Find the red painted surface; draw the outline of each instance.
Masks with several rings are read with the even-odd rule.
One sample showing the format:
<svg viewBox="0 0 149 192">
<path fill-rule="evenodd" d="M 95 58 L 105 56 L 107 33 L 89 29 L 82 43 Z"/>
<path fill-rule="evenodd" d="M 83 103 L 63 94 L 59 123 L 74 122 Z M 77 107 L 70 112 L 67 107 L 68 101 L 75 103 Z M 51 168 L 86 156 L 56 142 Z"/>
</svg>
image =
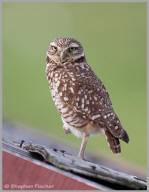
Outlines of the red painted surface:
<svg viewBox="0 0 149 192">
<path fill-rule="evenodd" d="M 3 169 L 2 175 L 3 179 L 2 183 L 3 189 L 4 190 L 34 190 L 96 190 L 98 189 L 81 182 L 80 182 L 68 176 L 66 176 L 61 173 L 52 170 L 42 166 L 35 163 L 14 155 L 5 151 L 3 151 L 2 165 Z"/>
</svg>

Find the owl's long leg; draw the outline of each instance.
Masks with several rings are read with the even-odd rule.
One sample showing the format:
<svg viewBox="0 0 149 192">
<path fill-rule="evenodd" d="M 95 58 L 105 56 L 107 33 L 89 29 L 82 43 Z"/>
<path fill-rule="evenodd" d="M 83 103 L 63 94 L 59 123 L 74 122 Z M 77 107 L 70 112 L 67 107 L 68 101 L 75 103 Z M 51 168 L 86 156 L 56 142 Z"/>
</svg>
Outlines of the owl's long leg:
<svg viewBox="0 0 149 192">
<path fill-rule="evenodd" d="M 78 156 L 79 158 L 84 159 L 84 154 L 85 150 L 88 140 L 89 136 L 87 135 L 85 134 L 87 133 L 83 133 L 81 146 L 80 149 Z"/>
</svg>

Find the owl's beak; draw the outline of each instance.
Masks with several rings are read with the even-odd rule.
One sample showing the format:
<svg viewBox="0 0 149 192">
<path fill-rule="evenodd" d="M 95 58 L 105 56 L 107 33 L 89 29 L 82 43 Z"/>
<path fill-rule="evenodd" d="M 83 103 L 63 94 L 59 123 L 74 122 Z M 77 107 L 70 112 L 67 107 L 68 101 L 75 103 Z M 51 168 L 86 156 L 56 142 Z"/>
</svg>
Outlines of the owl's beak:
<svg viewBox="0 0 149 192">
<path fill-rule="evenodd" d="M 68 58 L 68 54 L 64 51 L 65 52 L 61 52 L 60 56 L 61 62 L 67 61 L 65 60 Z"/>
</svg>

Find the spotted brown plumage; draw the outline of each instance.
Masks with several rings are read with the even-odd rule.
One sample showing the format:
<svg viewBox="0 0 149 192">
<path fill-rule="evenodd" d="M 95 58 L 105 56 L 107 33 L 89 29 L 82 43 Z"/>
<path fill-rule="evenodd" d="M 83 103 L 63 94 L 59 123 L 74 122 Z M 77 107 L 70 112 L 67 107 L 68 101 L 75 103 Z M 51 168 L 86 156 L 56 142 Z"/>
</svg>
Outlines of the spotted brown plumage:
<svg viewBox="0 0 149 192">
<path fill-rule="evenodd" d="M 58 38 L 51 42 L 47 52 L 47 57 L 46 72 L 49 85 L 53 99 L 58 110 L 61 116 L 63 123 L 63 127 L 66 133 L 72 133 L 78 137 L 82 137 L 82 142 L 79 154 L 79 157 L 83 159 L 85 149 L 89 136 L 102 132 L 104 133 L 106 137 L 111 149 L 113 153 L 120 153 L 121 149 L 120 148 L 119 138 L 127 143 L 129 142 L 129 138 L 126 132 L 123 128 L 118 117 L 114 111 L 109 95 L 105 87 L 102 82 L 95 74 L 87 63 L 84 53 L 83 48 L 79 42 L 72 38 Z"/>
</svg>

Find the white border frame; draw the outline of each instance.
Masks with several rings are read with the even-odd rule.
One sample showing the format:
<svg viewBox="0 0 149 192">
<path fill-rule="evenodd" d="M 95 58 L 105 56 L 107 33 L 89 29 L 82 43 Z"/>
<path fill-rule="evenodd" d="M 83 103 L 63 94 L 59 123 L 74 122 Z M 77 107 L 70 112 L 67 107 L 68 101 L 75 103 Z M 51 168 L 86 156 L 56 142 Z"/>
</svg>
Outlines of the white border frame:
<svg viewBox="0 0 149 192">
<path fill-rule="evenodd" d="M 2 9 L 2 4 L 5 2 L 17 2 L 19 3 L 24 2 L 28 3 L 29 2 L 40 2 L 42 3 L 47 2 L 51 3 L 60 2 L 64 3 L 68 2 L 72 2 L 76 3 L 78 2 L 87 3 L 92 2 L 90 3 L 97 2 L 108 2 L 106 3 L 115 2 L 119 2 L 126 3 L 124 2 L 131 3 L 147 3 L 147 53 L 149 53 L 149 15 L 149 0 L 0 0 L 0 139 L 2 142 L 2 14 L 3 16 Z M 149 54 L 147 54 L 147 137 L 149 134 L 148 126 L 149 124 L 149 116 L 148 112 L 149 104 L 148 100 L 149 94 L 148 95 L 149 85 L 149 79 L 148 75 L 149 65 Z M 2 170 L 2 146 L 0 143 L 0 170 Z M 148 170 L 147 174 L 147 178 L 148 178 L 149 166 L 149 161 L 148 163 L 149 158 L 148 155 L 149 157 L 148 149 L 147 152 L 147 170 Z M 0 189 L 2 189 L 2 180 L 0 180 Z M 0 178 L 2 178 L 2 171 L 0 171 Z M 147 141 L 147 148 L 149 144 L 148 138 Z M 12 192 L 15 191 L 14 189 Z M 22 190 L 21 190 L 22 192 L 24 191 Z M 34 190 L 35 192 L 37 191 L 35 190 Z M 42 192 L 42 191 L 43 190 L 39 191 Z M 45 189 L 44 191 L 46 191 Z M 52 191 L 51 189 L 50 191 Z M 131 191 L 130 189 L 129 191 Z M 149 185 L 148 186 L 149 188 Z"/>
</svg>

